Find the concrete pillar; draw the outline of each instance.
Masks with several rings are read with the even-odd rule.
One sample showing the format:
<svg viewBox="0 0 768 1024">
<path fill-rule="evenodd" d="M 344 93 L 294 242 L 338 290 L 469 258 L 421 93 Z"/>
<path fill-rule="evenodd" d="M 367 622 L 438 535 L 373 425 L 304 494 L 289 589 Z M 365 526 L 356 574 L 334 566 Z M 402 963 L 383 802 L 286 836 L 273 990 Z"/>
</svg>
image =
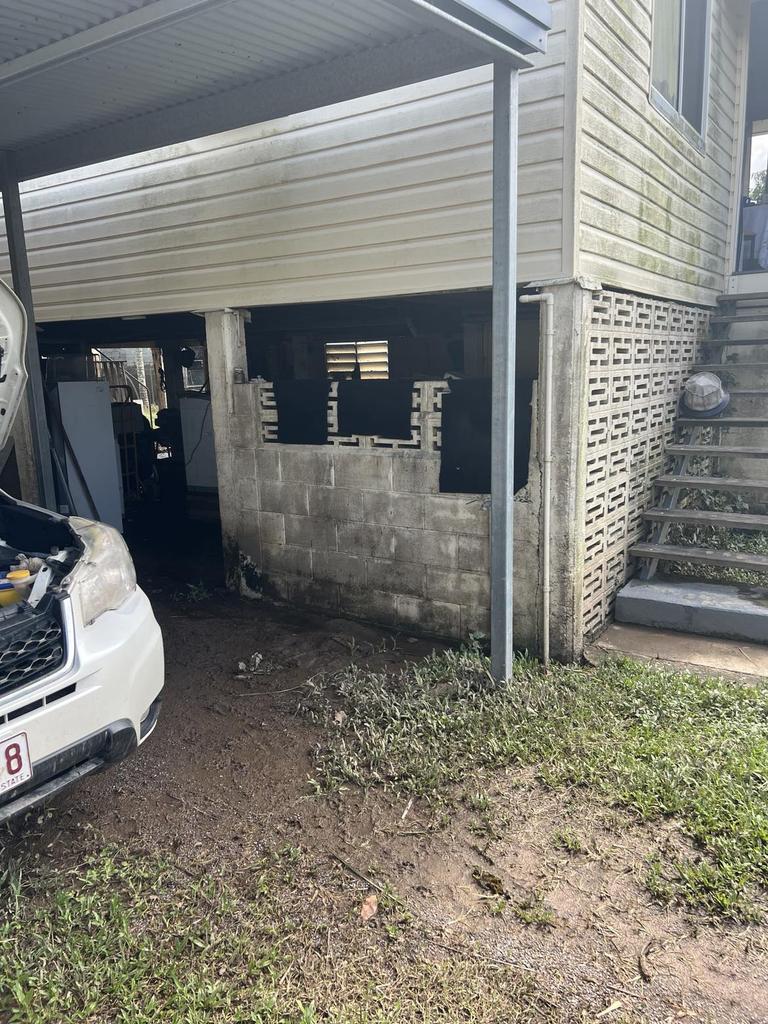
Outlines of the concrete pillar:
<svg viewBox="0 0 768 1024">
<path fill-rule="evenodd" d="M 600 288 L 597 282 L 536 282 L 534 286 L 554 294 L 554 342 L 553 363 L 555 370 L 552 433 L 554 458 L 552 465 L 551 554 L 551 611 L 550 628 L 552 657 L 567 661 L 581 656 L 583 635 L 582 623 L 584 566 L 586 449 L 588 419 L 587 396 L 587 338 L 592 302 L 592 291 Z"/>
<path fill-rule="evenodd" d="M 234 397 L 235 370 L 240 375 L 246 373 L 245 313 L 238 310 L 226 309 L 205 313 L 209 381 L 211 396 L 211 412 L 214 435 L 223 544 L 228 577 L 232 579 L 237 568 L 234 563 L 237 546 L 237 530 L 239 515 L 238 489 L 234 471 L 234 448 L 232 440 L 232 424 L 235 416 Z"/>
</svg>

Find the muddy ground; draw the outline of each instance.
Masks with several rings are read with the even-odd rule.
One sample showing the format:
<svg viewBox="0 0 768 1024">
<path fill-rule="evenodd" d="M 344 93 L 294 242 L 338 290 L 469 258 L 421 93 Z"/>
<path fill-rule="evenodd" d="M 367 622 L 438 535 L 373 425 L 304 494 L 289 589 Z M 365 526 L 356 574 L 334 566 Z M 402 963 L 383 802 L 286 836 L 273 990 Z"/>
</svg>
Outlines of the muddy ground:
<svg viewBox="0 0 768 1024">
<path fill-rule="evenodd" d="M 340 913 L 355 915 L 370 888 L 364 877 L 392 887 L 414 918 L 414 926 L 428 928 L 437 956 L 482 956 L 509 965 L 535 982 L 560 1021 L 705 1021 L 720 1024 L 756 1024 L 768 1021 L 768 933 L 764 927 L 710 923 L 680 910 L 656 906 L 642 884 L 649 832 L 579 793 L 545 791 L 528 775 L 516 773 L 467 780 L 467 789 L 488 795 L 494 807 L 493 824 L 484 823 L 461 801 L 436 817 L 430 808 L 376 792 L 321 796 L 311 784 L 313 747 L 323 737 L 296 709 L 311 676 L 356 662 L 384 668 L 426 655 L 436 645 L 351 623 L 240 600 L 219 591 L 190 602 L 172 586 L 150 579 L 145 582 L 164 630 L 168 673 L 163 712 L 154 736 L 129 760 L 62 796 L 18 841 L 23 848 L 64 863 L 99 839 L 133 849 L 172 851 L 176 857 L 236 863 L 241 849 L 255 837 L 266 852 L 289 845 L 303 848 L 314 867 L 312 885 L 320 878 L 339 894 Z M 513 914 L 499 912 L 498 900 L 474 879 L 479 869 L 499 878 L 510 900 L 523 904 L 533 893 L 552 911 L 552 921 L 526 924 Z M 576 827 L 582 840 L 579 851 L 557 848 L 552 836 Z M 262 657 L 255 674 L 247 670 L 256 651 Z"/>
</svg>

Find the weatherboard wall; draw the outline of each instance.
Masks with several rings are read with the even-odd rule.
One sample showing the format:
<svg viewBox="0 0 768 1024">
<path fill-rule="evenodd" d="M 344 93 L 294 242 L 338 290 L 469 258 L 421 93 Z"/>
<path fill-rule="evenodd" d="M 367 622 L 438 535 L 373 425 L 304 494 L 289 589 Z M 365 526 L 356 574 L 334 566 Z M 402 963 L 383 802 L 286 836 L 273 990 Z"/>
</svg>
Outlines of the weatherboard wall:
<svg viewBox="0 0 768 1024">
<path fill-rule="evenodd" d="M 706 102 L 706 129 L 701 147 L 690 141 L 650 103 L 651 31 L 651 0 L 582 0 L 580 100 L 577 105 L 579 157 L 577 171 L 578 268 L 606 284 L 643 294 L 711 306 L 725 287 L 736 206 L 742 90 L 745 72 L 747 4 L 740 0 L 711 0 L 710 74 Z"/>
<path fill-rule="evenodd" d="M 23 204 L 38 321 L 443 291 L 491 284 L 491 69 L 487 67 L 23 184 Z M 555 0 L 548 53 L 522 75 L 520 117 L 520 280 L 563 273 L 563 208 L 565 0 Z M 7 248 L 0 240 L 0 273 L 7 273 Z"/>
</svg>

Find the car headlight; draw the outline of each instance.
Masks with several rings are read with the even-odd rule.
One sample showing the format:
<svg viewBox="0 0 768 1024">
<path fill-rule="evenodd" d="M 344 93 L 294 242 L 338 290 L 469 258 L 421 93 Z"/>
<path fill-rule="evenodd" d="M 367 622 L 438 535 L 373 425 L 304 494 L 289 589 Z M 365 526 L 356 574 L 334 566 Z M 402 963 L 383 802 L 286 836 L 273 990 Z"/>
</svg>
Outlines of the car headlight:
<svg viewBox="0 0 768 1024">
<path fill-rule="evenodd" d="M 83 554 L 66 581 L 69 591 L 79 602 L 83 624 L 90 624 L 105 612 L 119 607 L 136 588 L 136 578 L 134 566 L 128 549 L 120 533 L 112 527 L 78 517 L 69 517 L 69 524 L 81 540 L 85 549 Z"/>
</svg>

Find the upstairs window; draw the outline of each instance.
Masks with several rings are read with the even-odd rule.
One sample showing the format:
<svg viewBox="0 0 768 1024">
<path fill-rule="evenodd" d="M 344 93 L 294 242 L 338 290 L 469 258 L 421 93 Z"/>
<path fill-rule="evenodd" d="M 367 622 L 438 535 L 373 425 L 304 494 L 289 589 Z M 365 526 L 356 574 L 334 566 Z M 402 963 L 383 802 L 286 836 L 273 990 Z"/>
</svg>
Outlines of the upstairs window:
<svg viewBox="0 0 768 1024">
<path fill-rule="evenodd" d="M 704 134 L 705 102 L 709 40 L 709 0 L 655 0 L 653 14 L 652 37 L 652 78 L 651 99 L 659 110 L 688 135 L 691 128 L 699 140 Z"/>
<path fill-rule="evenodd" d="M 338 379 L 349 379 L 358 378 L 364 380 L 389 379 L 388 343 L 385 339 L 380 341 L 328 342 L 325 346 L 327 371 L 329 376 Z"/>
</svg>

